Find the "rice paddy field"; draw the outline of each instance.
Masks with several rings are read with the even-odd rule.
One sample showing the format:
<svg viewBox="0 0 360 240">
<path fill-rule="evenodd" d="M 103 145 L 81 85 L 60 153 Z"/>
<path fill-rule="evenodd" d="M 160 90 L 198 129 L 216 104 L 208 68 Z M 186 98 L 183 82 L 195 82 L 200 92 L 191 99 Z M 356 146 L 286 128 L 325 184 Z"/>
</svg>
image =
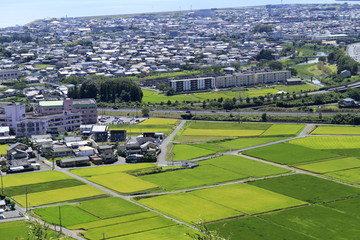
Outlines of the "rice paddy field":
<svg viewBox="0 0 360 240">
<path fill-rule="evenodd" d="M 289 143 L 282 143 L 245 151 L 244 154 L 251 156 L 278 163 L 283 164 L 290 165 L 317 160 L 328 159 L 338 157 L 336 154 L 316 149 L 313 149 L 309 147 L 305 147 L 301 145 L 292 144 L 292 143 L 299 140 L 296 140 Z M 304 139 L 299 139 L 300 140 Z"/>
<path fill-rule="evenodd" d="M 305 202 L 298 200 L 279 194 L 249 185 L 243 184 L 230 185 L 206 189 L 183 193 L 170 194 L 141 199 L 138 202 L 156 210 L 166 213 L 168 215 L 189 223 L 201 220 L 207 222 L 239 216 L 246 214 L 251 214 L 270 211 L 272 210 L 291 207 L 306 204 Z"/>
<path fill-rule="evenodd" d="M 325 206 L 311 205 L 313 206 L 305 206 L 261 215 L 235 219 L 219 222 L 209 224 L 208 227 L 213 230 L 217 230 L 221 236 L 226 237 L 231 236 L 232 239 L 273 240 L 275 235 L 277 239 L 287 239 L 306 240 L 317 239 L 321 240 L 334 239 L 343 239 L 350 240 L 358 238 L 360 231 L 358 227 L 360 220 L 352 215 L 338 209 Z M 345 201 L 335 202 L 340 203 L 344 202 L 346 206 L 350 206 Z"/>
<path fill-rule="evenodd" d="M 319 135 L 360 135 L 360 127 L 356 126 L 336 126 L 332 125 L 334 126 L 317 126 L 317 128 L 310 134 Z"/>
<path fill-rule="evenodd" d="M 60 225 L 59 214 L 61 214 L 61 224 L 71 230 L 81 230 L 81 235 L 87 239 L 94 240 L 107 238 L 116 239 L 186 239 L 184 234 L 188 232 L 195 232 L 194 230 L 168 219 L 128 201 L 118 198 L 111 197 L 111 198 L 96 199 L 82 202 L 75 205 L 65 205 L 53 207 L 35 209 L 33 213 L 48 223 Z"/>
<path fill-rule="evenodd" d="M 125 130 L 127 131 L 127 135 L 138 135 L 144 132 L 161 132 L 166 134 L 164 135 L 166 135 L 170 134 L 173 130 L 179 123 L 179 121 L 174 119 L 149 118 L 149 119 L 137 124 L 112 124 L 108 125 L 110 130 Z"/>
<path fill-rule="evenodd" d="M 241 180 L 245 179 L 263 177 L 273 175 L 278 175 L 291 172 L 289 170 L 285 169 L 233 155 L 229 155 L 227 156 L 222 156 L 199 162 L 200 166 L 192 169 L 185 169 L 141 176 L 139 177 L 143 180 L 158 185 L 164 191 L 171 191 L 185 189 L 228 182 Z"/>
<path fill-rule="evenodd" d="M 45 171 L 41 172 L 36 172 L 11 175 L 7 175 L 3 177 L 4 191 L 7 195 L 12 197 L 16 202 L 23 206 L 26 206 L 26 194 L 28 201 L 28 207 L 52 204 L 54 203 L 80 201 L 85 199 L 98 198 L 106 196 L 106 193 L 73 178 L 63 173 L 55 171 Z"/>
<path fill-rule="evenodd" d="M 30 239 L 29 233 L 29 229 L 30 229 L 32 223 L 27 221 L 12 221 L 8 222 L 0 222 L 0 233 L 1 239 L 5 240 L 26 239 Z M 48 229 L 47 234 L 48 238 L 55 239 L 70 240 L 74 238 L 72 238 L 61 235 L 58 233 Z"/>
<path fill-rule="evenodd" d="M 360 189 L 352 187 L 331 181 L 324 179 L 308 175 L 300 174 L 295 174 L 293 175 L 285 176 L 274 178 L 256 181 L 249 183 L 251 185 L 255 186 L 275 192 L 304 201 L 311 203 L 318 203 L 337 200 L 350 197 L 359 196 L 360 194 Z"/>
</svg>

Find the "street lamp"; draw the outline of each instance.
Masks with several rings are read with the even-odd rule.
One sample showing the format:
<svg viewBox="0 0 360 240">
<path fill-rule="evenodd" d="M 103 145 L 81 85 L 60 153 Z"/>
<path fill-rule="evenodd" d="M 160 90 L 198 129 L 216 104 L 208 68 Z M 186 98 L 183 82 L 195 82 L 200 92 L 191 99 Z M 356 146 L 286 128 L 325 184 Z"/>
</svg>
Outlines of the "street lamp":
<svg viewBox="0 0 360 240">
<path fill-rule="evenodd" d="M 2 191 L 2 195 L 4 195 L 4 189 L 3 178 L 2 171 L 0 170 L 1 184 Z"/>
</svg>

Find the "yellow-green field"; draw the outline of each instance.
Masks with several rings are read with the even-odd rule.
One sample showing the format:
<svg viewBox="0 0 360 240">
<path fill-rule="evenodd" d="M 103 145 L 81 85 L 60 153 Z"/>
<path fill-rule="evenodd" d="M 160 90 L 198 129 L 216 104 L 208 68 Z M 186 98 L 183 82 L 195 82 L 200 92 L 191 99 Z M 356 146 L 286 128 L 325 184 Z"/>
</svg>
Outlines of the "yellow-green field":
<svg viewBox="0 0 360 240">
<path fill-rule="evenodd" d="M 32 184 L 43 183 L 53 181 L 63 180 L 68 179 L 72 179 L 71 177 L 63 173 L 55 171 L 45 171 L 41 172 L 36 172 L 17 174 L 11 175 L 7 175 L 3 177 L 4 183 L 4 187 L 6 188 L 8 187 L 21 186 L 25 184 L 29 185 Z"/>
<path fill-rule="evenodd" d="M 298 165 L 295 167 L 300 168 L 309 171 L 317 173 L 324 173 L 331 172 L 348 169 L 359 167 L 360 167 L 360 159 L 352 157 L 348 157 L 350 158 L 343 158 L 324 161 L 301 165 Z"/>
<path fill-rule="evenodd" d="M 7 148 L 10 146 L 6 144 L 2 145 L 0 145 L 0 155 L 1 155 L 5 156 L 7 153 Z"/>
<path fill-rule="evenodd" d="M 179 120 L 173 119 L 157 118 L 150 118 L 138 124 L 139 125 L 177 125 L 179 122 Z"/>
<path fill-rule="evenodd" d="M 359 148 L 360 144 L 360 137 L 342 136 L 314 136 L 310 137 L 302 138 L 290 141 L 290 143 L 310 148 L 317 149 L 355 149 Z"/>
<path fill-rule="evenodd" d="M 305 126 L 304 124 L 274 124 L 262 134 L 260 135 L 265 136 L 277 136 L 294 135 L 298 135 L 302 130 Z"/>
<path fill-rule="evenodd" d="M 208 222 L 238 216 L 244 215 L 244 213 L 251 214 L 263 212 L 306 204 L 305 202 L 289 197 L 256 187 L 244 184 L 236 184 L 183 193 L 170 194 L 146 198 L 138 200 L 140 203 L 162 212 L 171 216 L 189 223 L 201 220 Z"/>
<path fill-rule="evenodd" d="M 138 178 L 128 174 L 124 173 L 112 173 L 110 174 L 106 174 L 95 176 L 94 176 L 87 178 L 88 180 L 98 184 L 115 191 L 121 193 L 126 194 L 130 194 L 140 192 L 146 192 L 159 187 L 158 185 L 144 181 Z"/>
<path fill-rule="evenodd" d="M 234 130 L 210 129 L 212 130 L 204 129 L 186 129 L 183 133 L 184 136 L 217 136 L 234 137 L 245 136 L 243 137 L 252 136 L 258 136 L 260 135 L 265 131 L 261 130 Z"/>
<path fill-rule="evenodd" d="M 45 205 L 54 203 L 63 202 L 76 201 L 84 199 L 105 196 L 106 193 L 91 186 L 87 185 L 82 185 L 80 186 L 72 187 L 46 191 L 27 194 L 28 203 L 28 207 Z M 27 205 L 26 204 L 26 194 L 14 196 L 13 197 L 14 200 L 23 206 Z"/>
<path fill-rule="evenodd" d="M 318 126 L 312 133 L 312 134 L 317 135 L 360 135 L 360 127 L 358 126 Z"/>
<path fill-rule="evenodd" d="M 151 163 L 139 163 L 137 164 L 124 164 L 120 165 L 104 166 L 100 166 L 88 168 L 73 169 L 69 171 L 72 172 L 72 173 L 82 177 L 87 177 L 113 173 L 122 172 L 133 171 L 131 170 L 148 169 L 155 168 L 156 166 L 155 164 Z"/>
</svg>

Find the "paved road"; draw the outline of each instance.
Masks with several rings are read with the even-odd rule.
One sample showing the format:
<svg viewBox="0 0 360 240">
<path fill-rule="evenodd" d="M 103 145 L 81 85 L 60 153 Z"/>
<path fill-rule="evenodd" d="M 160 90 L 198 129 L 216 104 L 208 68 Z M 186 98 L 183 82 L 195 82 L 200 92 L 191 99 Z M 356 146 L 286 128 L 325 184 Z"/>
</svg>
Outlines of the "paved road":
<svg viewBox="0 0 360 240">
<path fill-rule="evenodd" d="M 251 111 L 247 110 L 241 111 L 229 111 L 231 112 L 216 110 L 217 111 L 203 110 L 191 110 L 192 115 L 193 114 L 230 114 L 230 113 L 234 115 L 262 115 L 264 112 L 268 115 L 280 116 L 278 115 L 286 116 L 310 116 L 310 115 L 314 116 L 318 116 L 320 114 L 317 112 L 283 112 L 277 111 L 279 112 L 273 111 Z M 152 113 L 160 113 L 167 114 L 176 113 L 180 113 L 184 114 L 186 112 L 177 110 L 171 110 L 155 109 Z M 137 109 L 131 109 L 127 108 L 119 109 L 115 110 L 110 108 L 108 108 L 104 110 L 106 111 L 111 112 L 125 112 L 134 113 L 138 111 Z M 348 112 L 321 112 L 322 115 L 335 115 L 339 113 L 346 113 Z M 103 110 L 99 108 L 98 112 L 102 112 Z M 312 94 L 318 94 L 318 91 L 317 93 L 313 92 Z M 354 112 L 350 112 L 348 113 L 353 113 Z M 151 116 L 151 111 L 150 114 Z"/>
<path fill-rule="evenodd" d="M 158 158 L 157 163 L 160 165 L 166 165 L 169 163 L 166 161 L 167 149 L 167 148 L 170 143 L 175 136 L 183 127 L 186 122 L 186 120 L 181 120 L 180 124 L 179 124 L 171 134 L 165 138 L 165 139 L 161 144 L 160 146 L 161 152 L 158 156 Z"/>
</svg>

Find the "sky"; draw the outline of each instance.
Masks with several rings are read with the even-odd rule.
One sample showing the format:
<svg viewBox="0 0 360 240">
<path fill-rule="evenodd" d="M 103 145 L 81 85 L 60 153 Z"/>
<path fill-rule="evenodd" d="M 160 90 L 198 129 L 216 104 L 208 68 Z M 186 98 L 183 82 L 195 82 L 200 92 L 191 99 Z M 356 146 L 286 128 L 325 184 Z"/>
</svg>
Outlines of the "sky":
<svg viewBox="0 0 360 240">
<path fill-rule="evenodd" d="M 0 7 L 1 11 L 0 18 L 0 27 L 23 25 L 34 20 L 52 17 L 69 17 L 90 16 L 135 13 L 136 13 L 185 10 L 196 9 L 236 7 L 272 4 L 280 4 L 282 0 L 254 0 L 250 1 L 238 0 L 225 0 L 221 1 L 217 0 L 0 0 Z M 336 3 L 335 0 L 283 0 L 283 4 L 302 3 Z"/>
</svg>

